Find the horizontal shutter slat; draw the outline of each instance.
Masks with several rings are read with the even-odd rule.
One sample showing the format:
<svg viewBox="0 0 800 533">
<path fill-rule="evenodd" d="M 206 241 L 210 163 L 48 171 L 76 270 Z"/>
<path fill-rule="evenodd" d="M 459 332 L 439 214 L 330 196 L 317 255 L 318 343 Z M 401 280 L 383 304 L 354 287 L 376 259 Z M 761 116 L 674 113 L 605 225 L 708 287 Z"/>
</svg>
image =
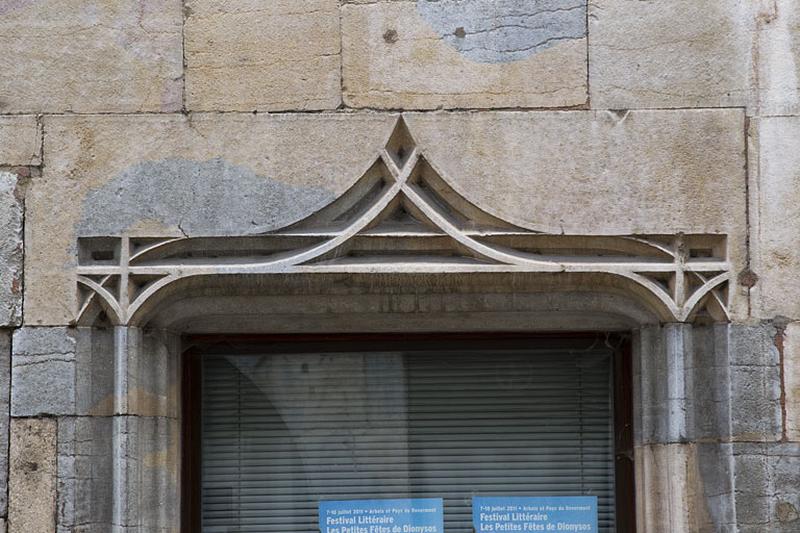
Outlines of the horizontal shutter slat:
<svg viewBox="0 0 800 533">
<path fill-rule="evenodd" d="M 319 500 L 421 497 L 444 497 L 446 533 L 471 533 L 471 499 L 473 495 L 544 496 L 598 495 L 601 532 L 614 530 L 614 474 L 610 385 L 610 354 L 605 350 L 577 353 L 566 350 L 524 350 L 417 352 L 209 356 L 203 360 L 202 429 L 202 521 L 204 532 L 316 532 Z"/>
</svg>

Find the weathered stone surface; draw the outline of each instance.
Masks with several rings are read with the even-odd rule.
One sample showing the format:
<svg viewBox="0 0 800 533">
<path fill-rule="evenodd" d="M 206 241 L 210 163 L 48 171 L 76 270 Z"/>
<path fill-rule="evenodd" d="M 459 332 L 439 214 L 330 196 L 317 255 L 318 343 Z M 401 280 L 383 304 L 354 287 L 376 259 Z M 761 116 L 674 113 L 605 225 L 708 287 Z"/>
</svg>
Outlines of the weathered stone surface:
<svg viewBox="0 0 800 533">
<path fill-rule="evenodd" d="M 739 530 L 748 532 L 765 531 L 781 533 L 788 533 L 797 531 L 800 524 L 800 494 L 796 489 L 800 484 L 800 443 L 742 443 L 734 445 L 736 500 L 736 513 Z"/>
<path fill-rule="evenodd" d="M 669 324 L 663 327 L 658 326 L 645 328 L 641 331 L 639 339 L 641 343 L 637 350 L 638 408 L 640 418 L 634 426 L 636 432 L 635 439 L 638 444 L 665 443 L 676 443 L 686 441 L 694 431 L 687 426 L 687 403 L 693 395 L 687 379 L 691 372 L 692 326 L 687 324 Z"/>
<path fill-rule="evenodd" d="M 19 325 L 22 321 L 23 249 L 23 233 L 24 205 L 18 175 L 0 171 L 0 327 L 11 327 Z"/>
<path fill-rule="evenodd" d="M 750 180 L 751 210 L 752 268 L 758 276 L 758 281 L 752 290 L 753 316 L 766 319 L 782 316 L 800 319 L 800 232 L 796 231 L 800 224 L 800 170 L 800 117 L 771 117 L 751 120 L 750 131 L 750 148 L 751 176 Z"/>
<path fill-rule="evenodd" d="M 636 337 L 634 347 L 635 441 L 637 445 L 690 442 L 729 441 L 778 441 L 782 436 L 781 381 L 778 350 L 775 344 L 775 324 L 766 322 L 752 325 L 724 324 L 713 326 L 692 326 L 688 324 L 672 324 L 642 328 Z"/>
<path fill-rule="evenodd" d="M 690 393 L 687 399 L 687 426 L 692 429 L 691 439 L 695 441 L 705 441 L 726 440 L 731 436 L 730 349 L 730 329 L 738 326 L 731 324 L 720 324 L 712 326 L 696 326 L 692 328 L 691 354 L 686 366 L 688 370 L 687 380 Z"/>
<path fill-rule="evenodd" d="M 749 1 L 741 0 L 727 0 L 712 2 L 698 2 L 694 0 L 662 1 L 614 0 L 598 0 L 589 3 L 589 72 L 592 107 L 609 109 L 744 106 L 748 100 L 750 65 L 750 43 Z"/>
<path fill-rule="evenodd" d="M 785 396 L 786 422 L 786 430 L 787 438 L 792 441 L 800 442 L 800 322 L 794 322 L 787 325 L 784 334 L 784 357 L 783 364 Z"/>
<path fill-rule="evenodd" d="M 11 338 L 9 332 L 0 330 L 0 516 L 7 516 L 8 502 L 8 479 L 9 421 L 9 394 L 11 382 L 10 366 L 11 350 Z"/>
<path fill-rule="evenodd" d="M 41 178 L 33 181 L 27 196 L 27 226 L 26 321 L 30 324 L 65 324 L 74 319 L 77 305 L 74 272 L 77 236 L 118 234 L 124 230 L 133 235 L 154 236 L 248 234 L 266 231 L 295 222 L 327 204 L 360 178 L 374 160 L 390 133 L 395 117 L 365 114 L 343 116 L 324 114 L 272 116 L 200 114 L 189 118 L 178 115 L 127 117 L 55 117 L 45 119 L 48 161 Z M 52 205 L 63 206 L 54 217 Z M 132 135 L 139 140 L 135 143 L 128 142 Z"/>
<path fill-rule="evenodd" d="M 780 440 L 782 431 L 782 419 L 780 399 L 780 388 L 781 384 L 778 349 L 775 343 L 776 328 L 773 323 L 766 322 L 756 325 L 731 325 L 729 334 L 731 427 L 732 439 L 742 441 L 761 441 Z"/>
<path fill-rule="evenodd" d="M 118 462 L 115 468 L 119 475 L 115 480 L 113 489 L 120 499 L 119 522 L 113 524 L 124 531 L 174 531 L 179 529 L 180 520 L 179 489 L 180 457 L 180 423 L 174 419 L 150 417 L 119 416 L 113 418 L 115 451 L 114 460 Z"/>
<path fill-rule="evenodd" d="M 550 0 L 536 3 L 508 0 L 501 2 L 434 2 L 423 0 L 419 2 L 378 2 L 344 5 L 342 9 L 342 40 L 344 100 L 348 106 L 416 109 L 475 107 L 561 107 L 583 105 L 587 102 L 586 56 L 585 5 L 575 0 Z"/>
<path fill-rule="evenodd" d="M 185 7 L 186 14 L 187 108 L 193 110 L 302 110 L 335 109 L 341 104 L 339 12 L 337 0 L 249 0 L 232 3 L 219 0 L 188 0 Z"/>
<path fill-rule="evenodd" d="M 675 111 L 607 112 L 564 112 L 410 113 L 405 116 L 416 142 L 443 177 L 468 199 L 487 211 L 527 227 L 555 233 L 632 234 L 691 232 L 728 233 L 734 239 L 746 226 L 744 215 L 745 198 L 743 112 L 733 110 L 686 110 Z"/>
<path fill-rule="evenodd" d="M 22 328 L 15 331 L 13 337 L 11 365 L 12 382 L 11 399 L 11 416 L 59 415 L 76 414 L 76 373 L 76 344 L 73 331 L 65 328 Z"/>
<path fill-rule="evenodd" d="M 524 113 L 520 112 L 405 114 L 413 136 L 437 171 L 464 197 L 486 211 L 524 227 L 553 233 L 638 234 L 672 232 L 728 234 L 728 253 L 735 273 L 743 269 L 746 227 L 744 159 L 744 114 L 739 110 L 686 110 L 678 111 Z M 734 317 L 747 315 L 746 291 L 733 285 L 731 310 Z"/>
<path fill-rule="evenodd" d="M 57 421 L 51 418 L 41 419 L 11 419 L 10 457 L 9 504 L 8 527 L 11 532 L 26 532 L 51 533 L 55 532 L 57 469 L 56 461 Z"/>
<path fill-rule="evenodd" d="M 33 166 L 41 164 L 41 134 L 37 119 L 33 114 L 26 116 L 0 116 L 0 166 Z"/>
<path fill-rule="evenodd" d="M 267 116 L 221 115 L 118 117 L 57 117 L 45 119 L 47 162 L 43 176 L 33 182 L 27 196 L 26 317 L 27 324 L 64 324 L 75 318 L 76 292 L 74 277 L 75 249 L 77 236 L 130 234 L 148 236 L 249 234 L 267 231 L 295 222 L 337 197 L 361 176 L 389 137 L 395 117 L 370 113 Z M 632 112 L 623 116 L 608 112 L 408 114 L 406 118 L 419 147 L 455 190 L 484 210 L 525 227 L 550 232 L 613 234 L 727 233 L 732 271 L 742 270 L 745 228 L 742 111 Z M 745 303 L 734 290 L 734 316 Z M 54 214 L 51 206 L 66 206 Z M 140 142 L 127 142 L 133 134 Z"/>
<path fill-rule="evenodd" d="M 107 112 L 176 111 L 182 106 L 182 27 L 181 2 L 177 0 L 156 0 L 145 2 L 131 2 L 124 0 L 45 0 L 33 2 L 14 0 L 0 5 L 0 49 L 5 50 L 0 59 L 0 69 L 3 73 L 3 91 L 0 97 L 0 112 Z"/>
<path fill-rule="evenodd" d="M 117 384 L 118 388 L 116 392 L 119 396 L 114 407 L 114 414 L 177 418 L 180 411 L 180 371 L 180 337 L 158 330 L 150 330 L 144 331 L 139 328 L 116 327 L 117 344 L 123 345 L 117 354 L 107 353 L 109 357 L 121 358 L 120 365 L 125 365 L 126 371 L 119 374 L 124 376 Z"/>
<path fill-rule="evenodd" d="M 111 416 L 114 412 L 115 333 L 112 328 L 24 327 L 15 331 L 13 339 L 11 410 L 13 416 L 62 415 Z M 139 341 L 131 371 L 135 376 L 130 383 L 128 400 L 132 414 L 147 414 L 163 416 L 176 416 L 177 393 L 176 376 L 178 362 L 174 349 L 169 357 L 165 344 L 167 337 L 158 331 L 147 335 Z"/>
<path fill-rule="evenodd" d="M 756 27 L 753 58 L 755 63 L 753 67 L 754 77 L 754 100 L 751 104 L 753 113 L 758 116 L 779 115 L 800 115 L 800 37 L 800 11 L 795 0 L 758 0 L 752 2 Z"/>
<path fill-rule="evenodd" d="M 57 461 L 58 473 L 57 532 L 62 533 L 77 531 L 89 533 L 107 532 L 111 530 L 113 500 L 112 479 L 112 419 L 108 417 L 61 417 L 58 422 L 58 457 Z"/>
<path fill-rule="evenodd" d="M 637 491 L 637 531 L 731 531 L 735 522 L 731 480 L 730 445 L 720 444 L 701 445 L 695 444 L 671 444 L 636 447 L 635 452 Z"/>
<path fill-rule="evenodd" d="M 502 0 L 488 3 L 482 0 L 417 0 L 417 11 L 423 18 L 440 36 L 442 40 L 471 60 L 480 63 L 506 63 L 524 59 L 565 41 L 586 39 L 586 2 L 582 0 L 541 0 L 535 3 L 524 0 Z"/>
</svg>

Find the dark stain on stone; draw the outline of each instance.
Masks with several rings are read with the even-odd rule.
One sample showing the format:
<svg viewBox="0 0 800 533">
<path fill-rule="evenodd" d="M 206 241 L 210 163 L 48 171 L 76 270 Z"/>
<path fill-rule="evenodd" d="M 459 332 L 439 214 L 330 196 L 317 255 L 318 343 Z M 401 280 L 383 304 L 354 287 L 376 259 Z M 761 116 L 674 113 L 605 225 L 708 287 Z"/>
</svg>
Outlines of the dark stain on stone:
<svg viewBox="0 0 800 533">
<path fill-rule="evenodd" d="M 758 277 L 756 273 L 749 269 L 745 269 L 738 274 L 738 281 L 740 285 L 747 288 L 751 288 L 755 286 L 758 281 Z"/>
<path fill-rule="evenodd" d="M 81 217 L 77 230 L 79 236 L 113 236 L 122 234 L 139 224 L 155 222 L 188 236 L 222 236 L 256 234 L 277 229 L 297 221 L 322 207 L 334 199 L 334 192 L 323 188 L 295 186 L 273 178 L 256 174 L 250 169 L 232 164 L 220 158 L 201 161 L 172 158 L 156 161 L 144 161 L 126 169 L 102 187 L 89 193 L 84 200 Z"/>
<path fill-rule="evenodd" d="M 397 42 L 398 40 L 398 34 L 396 30 L 392 29 L 388 29 L 383 35 L 383 38 L 386 43 L 393 44 Z"/>
<path fill-rule="evenodd" d="M 459 27 L 455 29 L 454 34 L 457 38 L 465 38 L 466 36 L 466 32 L 464 28 L 463 27 Z"/>
<path fill-rule="evenodd" d="M 777 504 L 776 509 L 776 514 L 779 521 L 783 523 L 788 523 L 798 521 L 800 518 L 800 514 L 795 506 L 788 502 L 782 501 Z"/>
</svg>

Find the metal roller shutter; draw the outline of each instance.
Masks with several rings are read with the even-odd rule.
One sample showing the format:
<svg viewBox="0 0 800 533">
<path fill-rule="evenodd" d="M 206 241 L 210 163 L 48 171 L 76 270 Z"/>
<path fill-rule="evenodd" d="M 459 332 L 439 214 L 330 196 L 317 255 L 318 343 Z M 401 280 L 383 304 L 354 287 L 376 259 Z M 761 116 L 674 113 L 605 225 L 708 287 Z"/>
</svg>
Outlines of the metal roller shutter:
<svg viewBox="0 0 800 533">
<path fill-rule="evenodd" d="M 471 533 L 471 496 L 501 496 L 598 495 L 600 531 L 614 531 L 614 484 L 611 351 L 603 349 L 584 350 L 490 350 L 205 356 L 202 365 L 202 476 L 201 513 L 204 532 L 317 532 L 317 504 L 322 500 L 421 497 L 444 497 L 447 533 Z"/>
</svg>

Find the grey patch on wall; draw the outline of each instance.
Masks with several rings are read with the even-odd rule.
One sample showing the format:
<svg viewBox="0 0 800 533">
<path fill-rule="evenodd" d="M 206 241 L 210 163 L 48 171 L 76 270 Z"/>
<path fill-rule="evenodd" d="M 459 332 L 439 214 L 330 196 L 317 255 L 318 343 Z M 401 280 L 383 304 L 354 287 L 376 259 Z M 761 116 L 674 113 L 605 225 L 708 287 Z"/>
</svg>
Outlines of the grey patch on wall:
<svg viewBox="0 0 800 533">
<path fill-rule="evenodd" d="M 3 0 L 0 4 L 0 15 L 4 15 L 16 10 L 24 8 L 29 6 L 33 4 L 35 0 Z"/>
<path fill-rule="evenodd" d="M 333 192 L 323 188 L 293 186 L 277 180 L 256 174 L 252 170 L 231 164 L 219 158 L 203 161 L 195 161 L 175 158 L 156 161 L 145 161 L 128 168 L 102 187 L 88 194 L 83 203 L 82 215 L 77 230 L 79 236 L 111 236 L 120 235 L 143 221 L 154 221 L 181 231 L 187 236 L 222 236 L 255 234 L 280 228 L 298 220 L 329 203 L 335 196 Z"/>
<path fill-rule="evenodd" d="M 583 39 L 586 35 L 586 0 L 418 0 L 417 5 L 418 12 L 448 44 L 473 61 L 484 63 L 497 63 L 518 61 L 567 40 Z"/>
</svg>

